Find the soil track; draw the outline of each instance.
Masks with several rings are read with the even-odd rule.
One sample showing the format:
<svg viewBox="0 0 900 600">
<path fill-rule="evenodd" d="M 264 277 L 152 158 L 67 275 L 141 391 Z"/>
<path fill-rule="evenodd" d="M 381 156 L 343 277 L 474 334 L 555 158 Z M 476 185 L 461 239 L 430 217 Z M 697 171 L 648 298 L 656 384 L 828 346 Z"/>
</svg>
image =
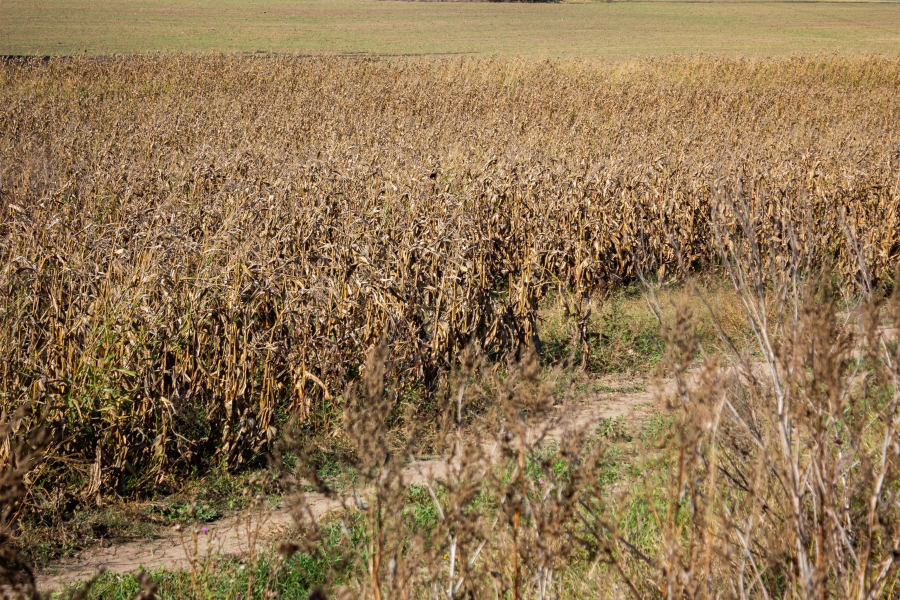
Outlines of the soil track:
<svg viewBox="0 0 900 600">
<path fill-rule="evenodd" d="M 203 526 L 207 531 L 170 530 L 156 539 L 131 541 L 104 548 L 85 551 L 75 557 L 54 562 L 38 574 L 39 587 L 44 591 L 54 591 L 91 577 L 101 571 L 123 574 L 142 569 L 189 569 L 193 556 L 202 564 L 208 557 L 243 556 L 249 554 L 251 541 L 269 540 L 289 530 L 295 522 L 290 511 L 285 505 L 271 509 L 237 514 Z M 597 378 L 589 381 L 588 390 L 568 415 L 553 421 L 552 425 L 541 433 L 549 439 L 558 439 L 567 431 L 591 426 L 603 419 L 623 416 L 632 418 L 652 402 L 659 392 L 667 392 L 673 382 L 665 381 L 662 389 L 647 389 L 645 380 L 613 378 Z M 402 478 L 408 485 L 445 477 L 449 465 L 444 459 L 413 461 L 402 471 Z M 310 491 L 305 496 L 308 517 L 317 518 L 342 508 L 340 500 Z"/>
</svg>

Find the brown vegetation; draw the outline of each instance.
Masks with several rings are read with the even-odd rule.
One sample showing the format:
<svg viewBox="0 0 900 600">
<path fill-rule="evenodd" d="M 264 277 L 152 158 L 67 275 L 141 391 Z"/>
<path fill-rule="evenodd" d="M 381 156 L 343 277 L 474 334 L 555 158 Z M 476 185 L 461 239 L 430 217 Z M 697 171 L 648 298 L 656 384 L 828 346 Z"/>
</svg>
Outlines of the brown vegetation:
<svg viewBox="0 0 900 600">
<path fill-rule="evenodd" d="M 499 355 L 534 345 L 537 302 L 550 290 L 579 299 L 634 275 L 634 266 L 661 275 L 677 263 L 701 266 L 716 260 L 707 220 L 719 189 L 735 190 L 760 218 L 762 259 L 775 266 L 801 246 L 812 263 L 831 262 L 837 274 L 853 278 L 859 263 L 843 229 L 858 231 L 872 279 L 884 276 L 897 249 L 896 61 L 829 61 L 758 64 L 705 61 L 639 64 L 632 71 L 506 62 L 403 62 L 176 58 L 68 61 L 6 66 L 2 72 L 3 222 L 2 393 L 6 407 L 34 400 L 69 431 L 58 455 L 74 458 L 93 494 L 116 488 L 137 465 L 146 483 L 156 483 L 216 450 L 228 464 L 238 464 L 273 438 L 277 410 L 299 411 L 314 427 L 329 427 L 332 401 L 375 343 L 390 340 L 397 385 L 426 384 L 471 342 Z"/>
<path fill-rule="evenodd" d="M 267 451 L 291 418 L 309 435 L 345 429 L 345 387 L 366 373 L 365 360 L 383 343 L 386 383 L 417 418 L 439 416 L 441 405 L 428 402 L 467 348 L 477 348 L 492 365 L 510 364 L 541 350 L 536 328 L 539 302 L 551 296 L 563 306 L 575 350 L 584 346 L 589 311 L 612 286 L 707 271 L 734 278 L 772 374 L 770 384 L 745 387 L 733 432 L 704 427 L 726 409 L 717 396 L 699 395 L 686 413 L 675 497 L 660 520 L 667 555 L 656 560 L 637 555 L 629 581 L 691 594 L 738 576 L 764 590 L 883 590 L 868 565 L 888 560 L 890 544 L 875 523 L 896 523 L 895 505 L 871 504 L 886 484 L 863 478 L 838 493 L 836 480 L 873 463 L 891 475 L 894 464 L 864 442 L 874 435 L 893 441 L 893 412 L 842 413 L 850 394 L 838 349 L 826 366 L 837 380 L 821 382 L 819 304 L 802 302 L 803 281 L 826 265 L 835 279 L 873 299 L 893 273 L 900 247 L 899 61 L 874 58 L 833 58 L 762 62 L 680 59 L 607 67 L 498 60 L 389 61 L 170 57 L 10 63 L 0 69 L 0 402 L 7 414 L 26 406 L 59 435 L 29 478 L 28 505 L 57 513 L 68 496 L 39 492 L 46 488 L 74 490 L 83 501 L 171 486 L 175 475 L 218 462 L 236 468 Z M 744 507 L 758 530 L 789 533 L 776 551 L 781 571 L 764 572 L 752 562 L 711 562 L 712 549 L 750 553 L 752 536 L 726 513 Z M 852 534 L 828 521 L 805 488 L 812 473 L 821 476 L 830 507 L 869 505 L 850 519 Z M 834 461 L 835 444 L 821 437 L 838 419 L 846 420 L 855 452 Z M 590 552 L 624 561 L 598 520 Z M 518 516 L 514 516 L 507 588 L 518 590 Z M 824 557 L 862 539 L 869 553 L 837 565 Z M 675 370 L 685 370 L 697 349 L 684 331 L 668 345 L 682 349 Z M 560 527 L 578 514 L 572 498 L 548 507 Z M 4 462 L 36 419 L 25 418 L 0 450 Z M 791 319 L 769 320 L 765 311 L 774 289 L 778 312 L 793 306 Z M 558 568 L 522 555 L 537 581 Z M 883 386 L 895 385 L 889 361 L 872 375 Z M 523 511 L 529 494 L 523 482 L 514 492 Z M 876 413 L 881 429 L 861 426 Z M 602 521 L 603 509 L 581 506 Z M 397 418 L 393 407 L 374 421 Z"/>
</svg>

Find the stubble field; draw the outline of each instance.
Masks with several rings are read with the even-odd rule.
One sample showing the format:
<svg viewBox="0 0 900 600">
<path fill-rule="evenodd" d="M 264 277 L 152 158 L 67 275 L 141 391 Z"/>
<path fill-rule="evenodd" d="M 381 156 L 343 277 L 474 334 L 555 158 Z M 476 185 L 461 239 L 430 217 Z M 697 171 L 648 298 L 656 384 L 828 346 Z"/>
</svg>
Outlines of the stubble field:
<svg viewBox="0 0 900 600">
<path fill-rule="evenodd" d="M 900 44 L 900 2 L 616 2 L 529 4 L 509 3 L 403 2 L 376 0 L 266 0 L 259 2 L 196 0 L 191 2 L 127 0 L 49 0 L 41 2 L 6 0 L 0 6 L 0 55 L 32 55 L 125 54 L 153 52 L 271 52 L 293 54 L 466 55 L 543 58 L 571 57 L 620 60 L 644 56 L 697 53 L 737 56 L 780 56 L 836 52 L 897 54 Z"/>
</svg>

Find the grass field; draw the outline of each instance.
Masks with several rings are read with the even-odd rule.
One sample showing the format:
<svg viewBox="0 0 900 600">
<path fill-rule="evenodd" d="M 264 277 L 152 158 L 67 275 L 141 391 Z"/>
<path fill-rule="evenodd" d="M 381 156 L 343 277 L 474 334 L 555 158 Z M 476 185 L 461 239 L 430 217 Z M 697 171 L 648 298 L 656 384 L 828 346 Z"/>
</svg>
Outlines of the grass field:
<svg viewBox="0 0 900 600">
<path fill-rule="evenodd" d="M 645 2 L 525 4 L 406 2 L 370 0 L 265 0 L 250 2 L 231 0 L 161 0 L 153 3 L 146 0 L 4 0 L 0 5 L 0 55 L 121 54 L 152 52 L 202 52 L 373 53 L 384 55 L 454 54 L 554 57 L 560 56 L 621 58 L 672 53 L 712 53 L 750 55 L 786 55 L 794 53 L 843 52 L 897 53 L 900 48 L 900 3 L 796 2 Z"/>
</svg>

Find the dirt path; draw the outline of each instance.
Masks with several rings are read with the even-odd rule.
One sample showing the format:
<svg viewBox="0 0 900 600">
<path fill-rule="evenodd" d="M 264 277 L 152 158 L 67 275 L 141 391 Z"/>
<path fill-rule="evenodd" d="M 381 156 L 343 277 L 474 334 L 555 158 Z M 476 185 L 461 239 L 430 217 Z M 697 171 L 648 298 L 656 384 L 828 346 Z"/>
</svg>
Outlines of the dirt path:
<svg viewBox="0 0 900 600">
<path fill-rule="evenodd" d="M 107 547 L 84 551 L 77 556 L 52 563 L 38 574 L 39 587 L 44 591 L 54 591 L 91 577 L 101 570 L 122 574 L 142 569 L 190 569 L 190 556 L 198 557 L 200 564 L 208 557 L 247 555 L 251 538 L 266 540 L 290 529 L 294 522 L 290 512 L 286 507 L 281 507 L 233 515 L 212 523 L 196 525 L 196 530 L 169 530 L 156 539 L 131 541 Z M 578 403 L 545 433 L 551 440 L 572 429 L 590 426 L 603 419 L 631 415 L 652 403 L 655 390 L 647 391 L 645 381 L 607 377 L 590 380 Z M 445 477 L 448 467 L 446 460 L 436 459 L 411 462 L 402 473 L 403 481 L 412 484 Z M 339 500 L 315 493 L 307 493 L 305 499 L 311 516 L 315 518 L 342 508 Z"/>
</svg>

